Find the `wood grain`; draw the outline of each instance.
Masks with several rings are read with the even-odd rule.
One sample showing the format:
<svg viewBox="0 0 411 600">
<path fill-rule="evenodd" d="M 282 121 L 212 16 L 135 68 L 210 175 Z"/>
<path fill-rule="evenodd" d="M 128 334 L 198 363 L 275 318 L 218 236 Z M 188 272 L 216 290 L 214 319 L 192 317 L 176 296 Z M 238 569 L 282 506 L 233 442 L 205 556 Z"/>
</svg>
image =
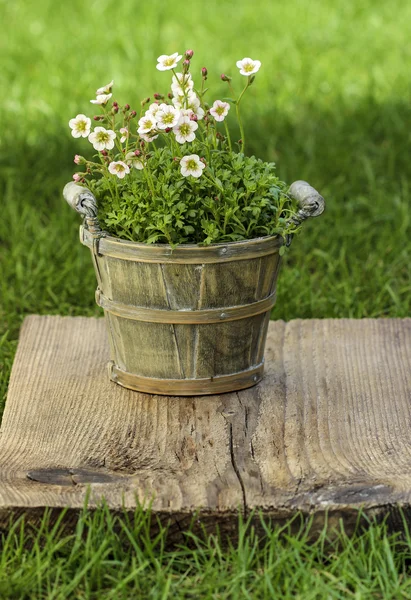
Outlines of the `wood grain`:
<svg viewBox="0 0 411 600">
<path fill-rule="evenodd" d="M 196 524 L 228 531 L 236 529 L 239 510 L 247 514 L 257 507 L 276 524 L 298 511 L 314 516 L 317 526 L 322 526 L 327 512 L 330 524 L 343 517 L 348 528 L 355 522 L 358 509 L 363 506 L 366 514 L 382 516 L 388 513 L 394 527 L 401 528 L 398 507 L 403 509 L 407 518 L 411 512 L 411 319 L 377 320 L 323 320 L 270 322 L 267 341 L 265 378 L 258 386 L 237 393 L 199 397 L 159 397 L 126 390 L 107 380 L 106 365 L 110 353 L 102 319 L 31 316 L 25 320 L 13 369 L 0 438 L 0 527 L 6 527 L 10 516 L 25 513 L 29 521 L 37 522 L 45 507 L 53 507 L 56 515 L 64 506 L 70 506 L 66 519 L 73 524 L 90 488 L 90 506 L 96 506 L 103 497 L 113 510 L 133 510 L 137 502 L 144 503 L 153 498 L 153 514 L 172 523 L 171 530 L 177 537 L 196 514 Z"/>
</svg>

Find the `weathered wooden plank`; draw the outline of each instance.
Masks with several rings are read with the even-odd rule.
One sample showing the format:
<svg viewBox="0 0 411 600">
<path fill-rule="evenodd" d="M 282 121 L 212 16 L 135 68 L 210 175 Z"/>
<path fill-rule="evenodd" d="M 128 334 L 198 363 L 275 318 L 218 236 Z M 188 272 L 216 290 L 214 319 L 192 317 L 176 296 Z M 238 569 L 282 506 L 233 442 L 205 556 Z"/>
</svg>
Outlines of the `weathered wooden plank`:
<svg viewBox="0 0 411 600">
<path fill-rule="evenodd" d="M 55 508 L 55 514 L 65 506 L 71 507 L 66 519 L 72 524 L 90 488 L 90 504 L 95 507 L 103 496 L 115 512 L 153 499 L 152 510 L 162 521 L 171 520 L 176 536 L 198 512 L 198 520 L 211 530 L 218 524 L 225 531 L 237 526 L 238 510 L 260 509 L 276 523 L 299 511 L 314 515 L 316 524 L 321 528 L 327 511 L 331 523 L 343 517 L 348 527 L 353 524 L 360 506 L 370 515 L 392 514 L 393 526 L 402 527 L 395 504 L 411 515 L 411 319 L 379 320 L 319 320 L 270 323 L 266 354 L 266 377 L 258 386 L 236 393 L 213 396 L 179 398 L 152 396 L 124 389 L 107 380 L 108 345 L 103 321 L 98 319 L 31 316 L 24 323 L 12 374 L 0 438 L 0 526 L 5 527 L 11 514 L 24 514 L 35 523 L 46 506 Z"/>
</svg>

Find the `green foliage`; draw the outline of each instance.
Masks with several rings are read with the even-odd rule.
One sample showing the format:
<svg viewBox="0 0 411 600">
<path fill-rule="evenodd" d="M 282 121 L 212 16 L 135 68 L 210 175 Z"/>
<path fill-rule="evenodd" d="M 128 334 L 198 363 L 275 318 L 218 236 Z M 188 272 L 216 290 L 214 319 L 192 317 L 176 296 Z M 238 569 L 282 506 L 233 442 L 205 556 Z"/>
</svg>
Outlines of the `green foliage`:
<svg viewBox="0 0 411 600">
<path fill-rule="evenodd" d="M 295 600 L 345 600 L 349 598 L 363 600 L 411 599 L 410 561 L 411 555 L 411 537 L 405 520 L 403 538 L 388 533 L 386 525 L 370 521 L 368 531 L 357 526 L 356 536 L 350 538 L 341 525 L 329 532 L 312 527 L 312 522 L 299 515 L 281 527 L 272 525 L 256 513 L 245 521 L 239 515 L 237 531 L 230 531 L 230 536 L 213 534 L 204 527 L 202 533 L 194 534 L 189 523 L 184 525 L 186 531 L 177 545 L 171 541 L 178 536 L 140 507 L 134 512 L 114 515 L 103 507 L 94 512 L 86 510 L 80 513 L 73 533 L 64 529 L 64 514 L 54 522 L 50 512 L 45 515 L 41 524 L 31 529 L 20 518 L 0 540 L 0 597 L 9 600 L 63 600 L 67 599 L 96 600 L 196 599 L 213 600 Z M 156 536 L 149 533 L 152 520 L 157 530 Z M 200 516 L 192 521 L 197 525 L 202 521 Z"/>
<path fill-rule="evenodd" d="M 116 182 L 116 188 L 113 194 L 113 185 L 107 177 L 87 184 L 98 197 L 100 223 L 111 235 L 139 242 L 176 244 L 187 243 L 206 244 L 235 241 L 270 235 L 284 235 L 296 231 L 296 226 L 290 220 L 297 210 L 294 200 L 287 193 L 287 186 L 277 178 L 274 164 L 240 154 L 225 152 L 215 152 L 212 160 L 211 177 L 203 176 L 197 179 L 182 177 L 178 162 L 174 161 L 171 150 L 167 146 L 156 151 L 150 159 L 150 167 L 143 170 L 133 169 L 129 176 Z M 147 184 L 148 168 L 154 173 L 152 189 Z M 199 150 L 194 143 L 189 146 L 191 151 Z"/>
</svg>

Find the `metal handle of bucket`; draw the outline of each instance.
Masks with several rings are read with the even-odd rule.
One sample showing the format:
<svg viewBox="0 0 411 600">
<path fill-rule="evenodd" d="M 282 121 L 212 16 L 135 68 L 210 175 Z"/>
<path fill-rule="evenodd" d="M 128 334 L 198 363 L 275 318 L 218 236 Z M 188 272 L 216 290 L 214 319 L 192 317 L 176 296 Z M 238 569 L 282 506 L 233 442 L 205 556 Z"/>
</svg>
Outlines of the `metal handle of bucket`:
<svg viewBox="0 0 411 600">
<path fill-rule="evenodd" d="M 91 191 L 84 187 L 79 185 L 74 182 L 70 182 L 64 186 L 63 197 L 71 207 L 83 216 L 87 228 L 94 238 L 99 238 L 104 235 L 97 218 L 97 202 L 95 197 Z"/>
<path fill-rule="evenodd" d="M 297 202 L 299 206 L 299 209 L 297 213 L 290 221 L 298 226 L 300 224 L 309 217 L 316 217 L 322 214 L 325 209 L 325 201 L 321 194 L 306 181 L 298 180 L 291 184 L 289 189 L 289 193 Z M 290 245 L 292 239 L 292 235 L 287 236 L 286 245 Z"/>
</svg>

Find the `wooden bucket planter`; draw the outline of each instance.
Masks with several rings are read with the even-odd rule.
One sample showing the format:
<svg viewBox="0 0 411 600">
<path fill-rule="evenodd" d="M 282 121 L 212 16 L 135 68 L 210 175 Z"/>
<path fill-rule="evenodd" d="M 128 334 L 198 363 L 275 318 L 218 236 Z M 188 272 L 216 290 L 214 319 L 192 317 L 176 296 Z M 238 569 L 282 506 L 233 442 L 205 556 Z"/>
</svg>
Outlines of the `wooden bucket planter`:
<svg viewBox="0 0 411 600">
<path fill-rule="evenodd" d="M 181 245 L 175 248 L 164 244 L 151 245 L 131 242 L 112 237 L 101 230 L 98 223 L 96 200 L 89 191 L 74 183 L 68 183 L 63 193 L 68 203 L 85 216 L 85 223 L 80 229 L 80 241 L 90 248 L 97 279 L 96 301 L 104 310 L 111 350 L 110 379 L 124 387 L 153 394 L 174 395 L 194 395 L 217 394 L 251 387 L 262 379 L 264 366 L 264 350 L 271 309 L 275 303 L 277 277 L 280 265 L 280 249 L 284 241 L 279 237 L 268 237 L 203 247 L 195 245 Z M 306 182 L 297 182 L 290 189 L 301 205 L 297 221 L 320 214 L 325 206 L 322 197 Z"/>
</svg>

